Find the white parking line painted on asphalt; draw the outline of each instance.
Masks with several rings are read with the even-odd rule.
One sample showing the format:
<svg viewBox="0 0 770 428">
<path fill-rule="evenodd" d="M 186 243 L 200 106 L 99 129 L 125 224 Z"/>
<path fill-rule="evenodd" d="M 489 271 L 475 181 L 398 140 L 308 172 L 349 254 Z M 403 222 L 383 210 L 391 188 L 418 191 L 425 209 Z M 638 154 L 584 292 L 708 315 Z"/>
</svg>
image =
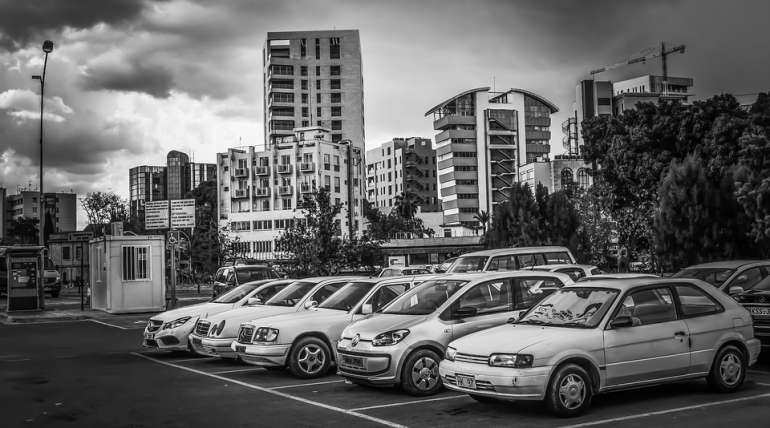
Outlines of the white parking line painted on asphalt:
<svg viewBox="0 0 770 428">
<path fill-rule="evenodd" d="M 188 367 L 178 365 L 160 360 L 135 352 L 131 352 L 132 355 L 163 365 L 171 367 L 208 377 L 232 384 L 236 384 L 247 388 L 263 392 L 299 402 L 356 417 L 393 428 L 406 428 L 406 426 L 383 419 L 371 416 L 351 410 L 347 410 L 342 408 L 295 396 L 282 392 L 236 380 L 222 376 L 208 373 Z"/>
<path fill-rule="evenodd" d="M 434 398 L 428 399 L 416 400 L 405 402 L 393 403 L 380 405 L 376 405 L 357 408 L 351 409 L 351 411 L 360 411 L 398 406 L 418 404 L 429 402 L 440 401 L 455 399 L 466 397 L 468 397 L 465 393 L 460 395 L 455 395 L 451 396 Z"/>
<path fill-rule="evenodd" d="M 704 403 L 693 405 L 657 411 L 619 417 L 568 425 L 559 428 L 579 428 L 606 424 L 648 417 L 680 412 L 718 406 L 770 397 L 770 393 L 762 394 L 713 402 Z"/>
<path fill-rule="evenodd" d="M 124 327 L 108 323 L 93 319 L 92 319 L 87 320 L 98 324 L 99 324 L 111 327 L 116 328 L 123 330 L 131 330 L 131 329 Z"/>
<path fill-rule="evenodd" d="M 270 388 L 272 389 L 283 389 L 310 386 L 327 384 L 338 383 L 342 383 L 346 381 L 343 379 L 338 379 L 340 380 L 326 381 L 316 382 L 310 383 L 291 385 L 287 385 L 275 387 Z"/>
<path fill-rule="evenodd" d="M 212 374 L 221 375 L 221 374 L 236 373 L 241 372 L 258 371 L 263 370 L 265 369 L 254 367 L 250 368 L 237 369 L 220 371 L 212 372 Z"/>
<path fill-rule="evenodd" d="M 770 387 L 770 383 L 754 382 L 754 384 L 767 387 Z"/>
</svg>

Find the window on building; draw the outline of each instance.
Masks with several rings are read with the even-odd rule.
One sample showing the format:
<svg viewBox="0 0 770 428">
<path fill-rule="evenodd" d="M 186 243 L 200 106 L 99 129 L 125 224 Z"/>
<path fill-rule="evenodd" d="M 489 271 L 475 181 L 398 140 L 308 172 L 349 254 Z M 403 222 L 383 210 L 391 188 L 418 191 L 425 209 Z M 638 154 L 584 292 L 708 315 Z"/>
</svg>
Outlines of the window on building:
<svg viewBox="0 0 770 428">
<path fill-rule="evenodd" d="M 253 221 L 253 230 L 270 230 L 272 229 L 272 225 L 270 220 L 255 220 L 257 221 Z M 247 223 L 249 222 L 244 222 Z"/>
<path fill-rule="evenodd" d="M 322 102 L 321 99 L 321 94 L 319 93 L 317 94 L 316 95 L 316 100 L 317 104 L 320 104 Z"/>
<path fill-rule="evenodd" d="M 332 142 L 340 142 L 342 139 L 342 135 L 338 133 L 334 133 L 333 135 L 332 133 Z"/>
<path fill-rule="evenodd" d="M 331 123 L 331 129 L 334 130 L 341 130 L 342 128 L 342 121 L 340 120 L 332 120 Z"/>
<path fill-rule="evenodd" d="M 316 112 L 318 118 L 319 116 L 319 119 L 322 115 L 322 109 L 321 107 L 317 107 Z"/>
<path fill-rule="evenodd" d="M 301 66 L 301 76 L 307 76 L 308 72 L 308 67 L 306 66 Z"/>
<path fill-rule="evenodd" d="M 254 244 L 254 252 L 257 253 L 268 253 L 272 252 L 272 241 L 255 241 Z"/>
<path fill-rule="evenodd" d="M 308 94 L 304 93 L 301 96 L 302 105 L 303 104 L 307 104 L 308 102 Z"/>
<path fill-rule="evenodd" d="M 336 92 L 329 95 L 331 96 L 330 99 L 331 103 L 341 103 L 341 93 Z"/>
<path fill-rule="evenodd" d="M 337 90 L 341 89 L 341 81 L 338 79 L 333 79 L 331 80 L 330 81 L 330 89 L 334 90 L 337 89 Z"/>
<path fill-rule="evenodd" d="M 328 171 L 329 169 L 330 171 L 331 165 L 330 154 L 324 154 L 323 157 L 324 165 L 324 169 Z"/>
<path fill-rule="evenodd" d="M 316 80 L 316 90 L 321 90 L 321 80 Z M 320 93 L 319 96 L 319 101 L 317 102 L 320 102 Z"/>
<path fill-rule="evenodd" d="M 285 210 L 291 210 L 292 208 L 292 199 L 288 198 L 283 198 L 282 201 L 282 209 Z"/>
<path fill-rule="evenodd" d="M 590 182 L 590 178 L 588 172 L 586 168 L 580 168 L 577 172 L 577 184 L 580 188 L 585 189 L 589 188 Z"/>
<path fill-rule="evenodd" d="M 307 39 L 301 39 L 300 42 L 300 56 L 304 58 L 305 57 L 307 56 Z M 305 73 L 306 71 L 306 67 L 302 67 L 305 68 Z"/>
<path fill-rule="evenodd" d="M 568 168 L 566 168 L 561 171 L 561 185 L 563 188 L 568 187 L 573 183 L 573 173 L 572 169 Z"/>
<path fill-rule="evenodd" d="M 333 163 L 335 173 L 340 171 L 340 158 L 338 155 L 334 155 L 333 158 Z"/>
<path fill-rule="evenodd" d="M 304 127 L 308 127 L 309 126 L 309 122 L 308 120 L 305 120 L 301 121 L 302 125 L 300 126 Z"/>
<path fill-rule="evenodd" d="M 70 260 L 71 258 L 71 248 L 68 246 L 62 246 L 62 259 L 65 260 Z"/>
<path fill-rule="evenodd" d="M 334 191 L 338 193 L 341 191 L 340 180 L 340 178 L 338 177 L 334 177 Z"/>
<path fill-rule="evenodd" d="M 330 75 L 333 76 L 339 76 L 341 73 L 341 66 L 339 65 L 332 65 L 330 68 Z"/>
<path fill-rule="evenodd" d="M 336 117 L 341 116 L 342 116 L 342 107 L 340 106 L 332 106 L 331 109 L 331 115 Z"/>
<path fill-rule="evenodd" d="M 339 59 L 340 57 L 340 38 L 338 37 L 334 37 L 330 38 L 330 58 L 333 59 Z"/>
<path fill-rule="evenodd" d="M 149 262 L 150 246 L 124 246 L 122 249 L 122 277 L 123 281 L 131 281 L 146 280 L 150 279 L 149 266 Z"/>
<path fill-rule="evenodd" d="M 304 79 L 302 80 L 301 81 L 301 89 L 304 90 L 308 90 L 308 80 Z"/>
<path fill-rule="evenodd" d="M 316 38 L 315 41 L 315 55 L 316 59 L 320 59 L 320 39 Z"/>
<path fill-rule="evenodd" d="M 327 191 L 330 191 L 331 187 L 331 177 L 327 175 L 328 176 L 324 176 L 324 186 Z"/>
<path fill-rule="evenodd" d="M 302 107 L 302 117 L 308 117 L 309 115 L 309 111 L 308 107 Z M 305 126 L 304 124 L 303 127 Z"/>
</svg>

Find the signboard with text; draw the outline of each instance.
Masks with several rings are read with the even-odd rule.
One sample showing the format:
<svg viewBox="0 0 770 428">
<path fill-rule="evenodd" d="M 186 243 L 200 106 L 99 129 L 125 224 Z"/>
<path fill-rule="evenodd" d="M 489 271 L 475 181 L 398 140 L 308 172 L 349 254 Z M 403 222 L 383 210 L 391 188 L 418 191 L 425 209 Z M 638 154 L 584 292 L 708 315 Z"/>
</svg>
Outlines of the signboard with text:
<svg viewBox="0 0 770 428">
<path fill-rule="evenodd" d="M 144 209 L 145 207 L 145 229 L 164 229 L 169 228 L 169 200 L 163 200 L 161 201 L 151 201 L 145 202 Z"/>
<path fill-rule="evenodd" d="M 195 228 L 195 199 L 184 199 L 182 200 L 171 200 L 171 229 L 180 228 Z"/>
</svg>

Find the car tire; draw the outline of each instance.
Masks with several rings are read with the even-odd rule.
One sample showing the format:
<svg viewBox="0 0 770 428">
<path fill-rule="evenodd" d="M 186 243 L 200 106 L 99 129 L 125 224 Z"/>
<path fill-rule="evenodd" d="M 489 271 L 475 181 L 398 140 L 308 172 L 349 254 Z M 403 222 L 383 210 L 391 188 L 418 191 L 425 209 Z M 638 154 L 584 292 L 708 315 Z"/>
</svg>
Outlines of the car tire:
<svg viewBox="0 0 770 428">
<path fill-rule="evenodd" d="M 407 357 L 402 370 L 401 379 L 401 386 L 404 391 L 413 396 L 426 396 L 436 394 L 443 386 L 438 370 L 441 359 L 436 352 L 428 349 L 421 349 L 414 352 Z"/>
<path fill-rule="evenodd" d="M 331 365 L 331 352 L 328 346 L 322 339 L 315 337 L 306 337 L 301 339 L 293 346 L 289 356 L 288 366 L 292 374 L 296 377 L 306 379 L 317 378 L 323 376 L 328 372 Z"/>
<path fill-rule="evenodd" d="M 590 406 L 592 398 L 592 390 L 591 379 L 586 370 L 575 364 L 567 364 L 558 368 L 552 376 L 549 383 L 545 399 L 546 406 L 553 413 L 560 417 L 573 417 L 581 414 Z"/>
<path fill-rule="evenodd" d="M 746 355 L 737 347 L 733 345 L 726 345 L 719 349 L 716 355 L 710 372 L 707 378 L 708 383 L 711 388 L 719 392 L 727 393 L 736 391 L 741 387 L 745 379 L 747 367 Z"/>
</svg>

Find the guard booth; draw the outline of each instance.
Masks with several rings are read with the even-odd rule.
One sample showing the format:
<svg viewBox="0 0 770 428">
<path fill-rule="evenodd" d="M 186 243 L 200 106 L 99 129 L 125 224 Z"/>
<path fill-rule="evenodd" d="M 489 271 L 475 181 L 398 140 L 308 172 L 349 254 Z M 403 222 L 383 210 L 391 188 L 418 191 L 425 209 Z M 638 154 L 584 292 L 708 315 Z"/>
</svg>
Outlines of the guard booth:
<svg viewBox="0 0 770 428">
<path fill-rule="evenodd" d="M 90 278 L 91 308 L 111 313 L 130 313 L 157 312 L 165 309 L 165 237 L 153 235 L 133 236 L 112 236 L 106 235 L 89 241 Z"/>
<path fill-rule="evenodd" d="M 5 246 L 0 248 L 0 291 L 7 294 L 7 311 L 40 310 L 44 309 L 43 278 L 42 270 L 43 268 L 44 246 Z"/>
</svg>

